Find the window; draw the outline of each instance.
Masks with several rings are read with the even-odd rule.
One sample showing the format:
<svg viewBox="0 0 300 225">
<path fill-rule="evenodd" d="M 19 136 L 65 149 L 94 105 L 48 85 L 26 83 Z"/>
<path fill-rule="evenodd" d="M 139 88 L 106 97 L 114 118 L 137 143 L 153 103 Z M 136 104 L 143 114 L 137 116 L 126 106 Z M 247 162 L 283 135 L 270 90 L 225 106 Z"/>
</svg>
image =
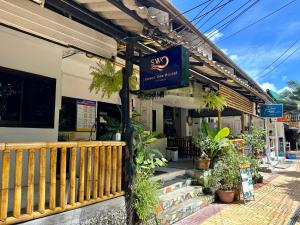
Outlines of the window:
<svg viewBox="0 0 300 225">
<path fill-rule="evenodd" d="M 76 131 L 76 115 L 77 117 L 76 108 L 76 98 L 65 97 L 63 96 L 62 98 L 60 114 L 59 115 L 59 131 Z"/>
<path fill-rule="evenodd" d="M 55 98 L 56 80 L 54 79 L 28 73 L 0 67 L 0 126 L 5 127 L 18 127 L 41 128 L 54 128 Z"/>
<path fill-rule="evenodd" d="M 156 110 L 152 110 L 152 130 L 153 132 L 156 131 Z"/>
</svg>

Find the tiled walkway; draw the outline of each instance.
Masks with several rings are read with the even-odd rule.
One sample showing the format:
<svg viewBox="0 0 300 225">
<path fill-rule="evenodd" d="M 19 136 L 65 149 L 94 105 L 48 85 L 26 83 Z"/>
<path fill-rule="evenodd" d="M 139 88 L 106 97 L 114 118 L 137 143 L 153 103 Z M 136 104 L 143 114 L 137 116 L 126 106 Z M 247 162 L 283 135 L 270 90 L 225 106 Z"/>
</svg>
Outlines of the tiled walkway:
<svg viewBox="0 0 300 225">
<path fill-rule="evenodd" d="M 294 165 L 287 169 L 279 171 L 277 175 L 269 178 L 266 184 L 257 188 L 255 192 L 255 201 L 250 201 L 245 205 L 242 203 L 226 205 L 222 204 L 216 204 L 206 208 L 176 224 L 177 225 L 257 225 L 288 225 L 296 210 L 300 207 L 300 161 L 297 161 Z M 300 225 L 300 220 L 298 220 L 297 225 Z"/>
</svg>

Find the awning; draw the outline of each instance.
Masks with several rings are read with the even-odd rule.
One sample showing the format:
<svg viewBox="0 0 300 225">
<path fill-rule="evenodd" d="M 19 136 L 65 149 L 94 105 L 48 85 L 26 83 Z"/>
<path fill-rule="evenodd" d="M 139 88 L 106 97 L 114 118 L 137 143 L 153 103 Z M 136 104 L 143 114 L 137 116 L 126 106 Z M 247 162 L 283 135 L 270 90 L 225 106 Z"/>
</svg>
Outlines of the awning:
<svg viewBox="0 0 300 225">
<path fill-rule="evenodd" d="M 112 38 L 68 18 L 58 14 L 48 9 L 42 7 L 32 2 L 23 0 L 0 0 L 0 23 L 37 36 L 62 45 L 65 46 L 72 47 L 104 57 L 109 58 L 117 55 L 117 42 Z"/>
</svg>

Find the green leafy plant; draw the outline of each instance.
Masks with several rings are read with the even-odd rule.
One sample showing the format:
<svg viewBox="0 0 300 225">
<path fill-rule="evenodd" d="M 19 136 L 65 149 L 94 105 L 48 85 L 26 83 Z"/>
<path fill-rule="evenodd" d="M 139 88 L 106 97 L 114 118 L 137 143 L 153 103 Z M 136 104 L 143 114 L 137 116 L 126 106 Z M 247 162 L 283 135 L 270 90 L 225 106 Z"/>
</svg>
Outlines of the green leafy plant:
<svg viewBox="0 0 300 225">
<path fill-rule="evenodd" d="M 232 145 L 227 137 L 228 137 L 230 133 L 230 129 L 226 127 L 220 130 L 216 128 L 210 128 L 207 123 L 202 123 L 201 129 L 198 131 L 197 135 L 193 138 L 193 142 L 199 150 L 201 150 L 211 161 L 211 167 L 212 169 L 217 158 L 233 147 Z M 204 158 L 203 155 L 202 153 L 202 158 Z"/>
<path fill-rule="evenodd" d="M 135 197 L 134 208 L 138 217 L 141 221 L 146 222 L 151 216 L 155 214 L 155 211 L 159 203 L 159 190 L 160 186 L 158 182 L 156 181 L 150 180 L 149 177 L 142 174 L 137 174 L 136 180 L 134 188 L 134 195 Z"/>
<path fill-rule="evenodd" d="M 223 111 L 226 106 L 227 106 L 225 98 L 218 93 L 219 92 L 214 91 L 210 90 L 212 91 L 205 92 L 203 95 L 204 105 L 205 103 L 206 108 L 210 109 L 211 110 Z"/>
<path fill-rule="evenodd" d="M 262 149 L 266 144 L 266 131 L 262 128 L 260 128 L 252 127 L 252 131 L 244 134 L 243 137 L 243 138 L 247 144 L 251 147 L 252 151 L 257 150 L 262 150 Z"/>
<path fill-rule="evenodd" d="M 97 93 L 102 92 L 102 99 L 105 95 L 109 98 L 115 93 L 119 93 L 122 87 L 122 82 L 123 76 L 122 69 L 117 70 L 114 62 L 107 60 L 106 59 L 103 63 L 102 61 L 97 62 L 97 66 L 95 66 L 91 67 L 91 73 L 90 73 L 93 77 L 92 81 L 89 88 L 91 92 L 93 90 Z M 136 88 L 137 84 L 137 80 L 135 76 L 131 76 L 129 80 L 131 90 L 137 89 Z"/>
<path fill-rule="evenodd" d="M 104 126 L 105 132 L 101 137 L 100 135 L 100 140 L 114 140 L 115 134 L 119 131 L 121 130 L 121 122 L 118 120 L 113 118 L 106 115 L 104 115 L 103 118 L 106 122 Z"/>
<path fill-rule="evenodd" d="M 145 130 L 144 126 L 140 122 L 134 121 L 133 125 L 135 129 L 133 144 L 135 153 L 136 151 L 135 163 L 137 174 L 142 174 L 146 176 L 150 176 L 154 174 L 155 168 L 160 167 L 166 166 L 167 161 L 163 156 L 160 151 L 151 147 L 150 144 L 158 140 L 156 139 L 157 133 L 155 132 L 150 132 Z"/>
<path fill-rule="evenodd" d="M 218 183 L 219 189 L 226 191 L 232 190 L 235 188 L 240 186 L 240 164 L 242 160 L 240 156 L 241 155 L 239 155 L 235 153 L 231 153 L 233 154 L 229 154 L 225 157 L 222 157 L 217 163 L 213 172 L 213 175 L 216 183 Z"/>
<path fill-rule="evenodd" d="M 135 199 L 134 208 L 140 220 L 145 222 L 154 214 L 156 209 L 158 205 L 158 201 L 159 191 L 160 186 L 157 182 L 150 179 L 153 175 L 157 167 L 162 167 L 166 165 L 167 161 L 162 155 L 159 150 L 152 148 L 150 144 L 156 141 L 157 132 L 152 132 L 146 131 L 144 125 L 136 120 L 138 114 L 134 113 L 134 119 L 132 123 L 134 128 L 134 132 L 133 149 L 135 152 L 135 157 L 134 161 L 136 170 L 136 181 L 134 187 L 134 195 Z"/>
</svg>

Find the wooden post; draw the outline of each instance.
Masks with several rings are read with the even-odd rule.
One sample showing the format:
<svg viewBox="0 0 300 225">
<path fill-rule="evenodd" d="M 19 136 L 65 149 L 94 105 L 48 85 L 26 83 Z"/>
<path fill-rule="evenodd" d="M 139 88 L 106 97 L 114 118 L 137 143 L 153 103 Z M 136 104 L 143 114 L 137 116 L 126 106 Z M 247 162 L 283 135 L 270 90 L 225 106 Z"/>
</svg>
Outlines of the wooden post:
<svg viewBox="0 0 300 225">
<path fill-rule="evenodd" d="M 63 210 L 65 208 L 66 202 L 65 204 L 66 190 L 66 150 L 67 152 L 66 147 L 63 147 L 61 150 L 60 168 L 60 206 Z"/>
<path fill-rule="evenodd" d="M 112 194 L 115 195 L 116 193 L 116 187 L 117 171 L 117 150 L 115 144 L 112 149 L 112 171 L 111 186 Z"/>
<path fill-rule="evenodd" d="M 80 163 L 79 180 L 79 202 L 82 203 L 84 202 L 84 186 L 85 170 L 85 147 L 81 147 L 80 150 Z"/>
<path fill-rule="evenodd" d="M 45 209 L 45 185 L 46 179 L 45 181 L 46 175 L 46 148 L 41 148 L 39 151 L 39 182 L 38 201 L 38 210 L 40 213 L 44 213 Z"/>
<path fill-rule="evenodd" d="M 242 133 L 245 133 L 245 113 L 243 112 L 242 111 L 241 120 Z"/>
<path fill-rule="evenodd" d="M 4 150 L 2 156 L 2 178 L 1 187 L 0 206 L 0 220 L 4 222 L 7 217 L 8 203 L 8 198 L 9 180 L 10 162 L 10 151 L 8 150 Z"/>
<path fill-rule="evenodd" d="M 26 209 L 26 213 L 30 215 L 31 215 L 33 211 L 34 201 L 34 173 L 35 155 L 35 150 L 33 149 L 29 149 L 28 158 L 28 165 L 27 184 L 27 196 Z"/>
<path fill-rule="evenodd" d="M 90 147 L 88 147 L 87 154 L 87 166 L 86 183 L 86 200 L 89 201 L 91 196 L 91 166 L 92 152 L 92 148 Z"/>
<path fill-rule="evenodd" d="M 106 151 L 106 172 L 105 189 L 105 194 L 106 196 L 110 196 L 111 190 L 111 146 L 109 146 L 111 145 L 107 146 Z"/>
<path fill-rule="evenodd" d="M 77 148 L 75 147 L 74 146 L 71 150 L 71 156 L 70 173 L 69 171 L 70 177 L 70 203 L 71 205 L 75 205 L 75 197 L 76 189 L 75 191 L 76 185 L 76 158 Z"/>
<path fill-rule="evenodd" d="M 99 197 L 102 198 L 103 198 L 104 192 L 104 185 L 105 169 L 105 147 L 103 145 L 100 147 L 99 158 L 100 156 L 99 165 L 99 189 L 98 187 Z"/>
<path fill-rule="evenodd" d="M 117 191 L 119 194 L 122 190 L 122 146 L 120 146 L 122 145 L 118 146 L 117 159 L 118 163 L 117 161 L 117 174 L 118 172 L 117 179 L 118 179 L 117 182 Z"/>
<path fill-rule="evenodd" d="M 222 121 L 220 120 L 222 120 L 221 115 L 221 111 L 218 111 L 218 129 L 221 129 L 221 125 Z"/>
<path fill-rule="evenodd" d="M 123 161 L 124 160 L 123 166 L 124 188 L 126 193 L 126 201 L 127 223 L 128 225 L 132 225 L 134 222 L 134 216 L 133 209 L 132 205 L 134 204 L 133 193 L 133 189 L 135 176 L 133 159 L 134 157 L 134 153 L 132 149 L 133 133 L 134 129 L 131 123 L 129 109 L 130 111 L 129 84 L 129 79 L 133 72 L 134 44 L 135 46 L 136 39 L 132 37 L 128 37 L 128 42 L 126 48 L 125 68 L 123 68 L 123 79 L 122 88 L 119 94 L 120 96 L 122 107 L 122 140 L 126 142 L 126 144 Z"/>
<path fill-rule="evenodd" d="M 20 216 L 21 204 L 22 185 L 22 168 L 23 150 L 18 149 L 20 150 L 16 150 L 15 163 L 15 167 L 14 192 L 14 201 L 13 216 L 17 218 Z"/>
<path fill-rule="evenodd" d="M 56 206 L 56 177 L 57 159 L 57 149 L 54 147 L 50 149 L 50 184 L 49 201 L 49 208 L 53 210 Z"/>
<path fill-rule="evenodd" d="M 98 172 L 99 167 L 98 163 L 99 159 L 99 146 L 94 148 L 94 159 L 93 176 L 93 199 L 96 199 L 98 196 L 98 181 L 99 177 Z"/>
</svg>

